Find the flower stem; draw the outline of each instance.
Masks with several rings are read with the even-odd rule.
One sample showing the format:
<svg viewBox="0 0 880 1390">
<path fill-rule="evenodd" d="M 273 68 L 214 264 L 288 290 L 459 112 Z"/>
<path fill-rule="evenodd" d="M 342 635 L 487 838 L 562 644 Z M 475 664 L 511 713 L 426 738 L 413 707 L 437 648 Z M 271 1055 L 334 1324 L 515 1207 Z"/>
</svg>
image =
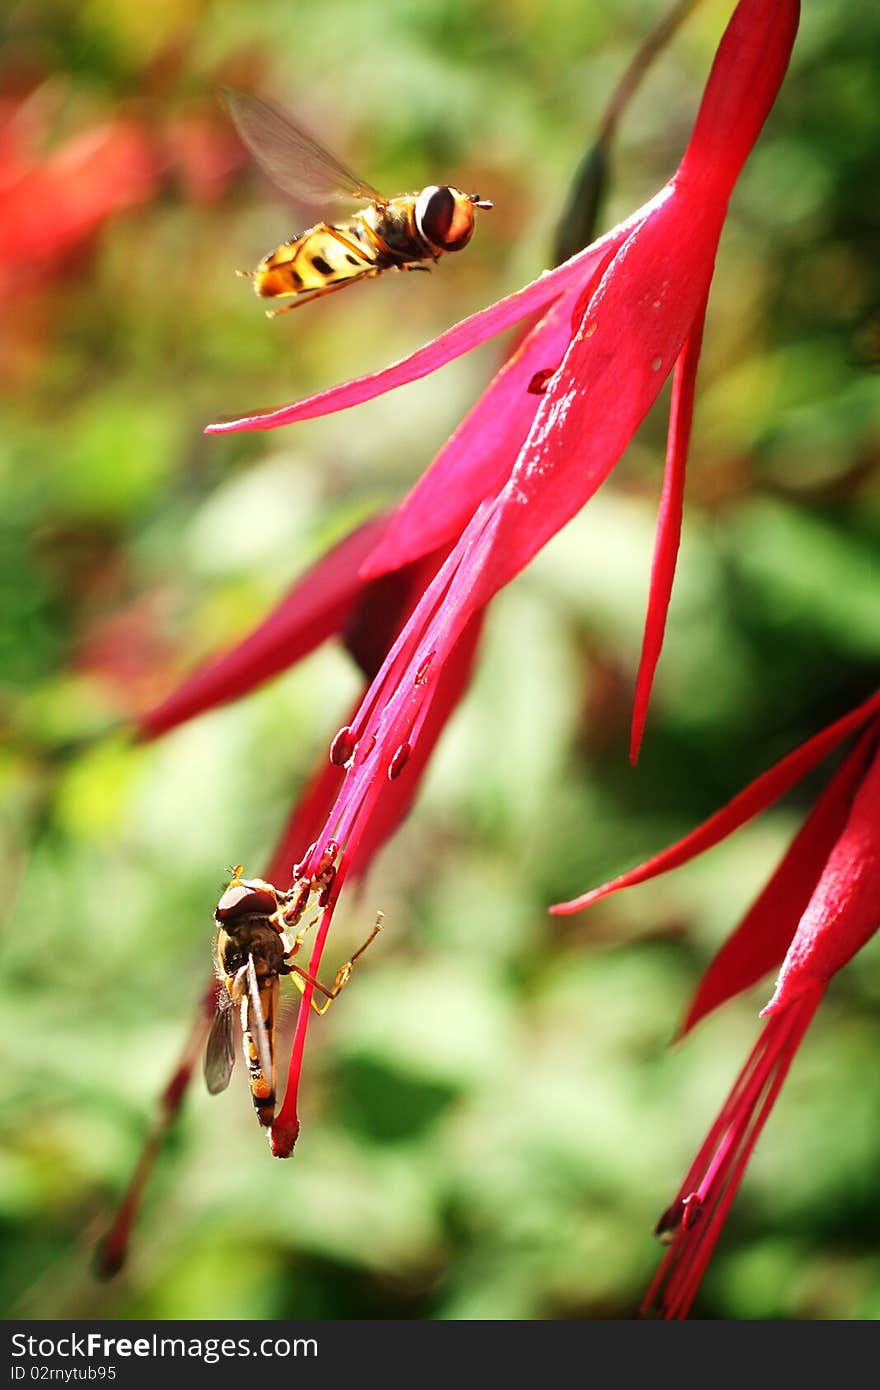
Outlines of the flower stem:
<svg viewBox="0 0 880 1390">
<path fill-rule="evenodd" d="M 675 0 L 668 10 L 660 16 L 651 30 L 647 33 L 613 92 L 600 121 L 596 144 L 607 145 L 613 137 L 617 124 L 653 62 L 671 40 L 680 26 L 701 0 Z"/>
<path fill-rule="evenodd" d="M 556 227 L 553 250 L 553 264 L 558 266 L 589 244 L 593 239 L 608 172 L 608 150 L 621 117 L 654 60 L 660 54 L 700 0 L 675 0 L 646 35 L 615 88 L 600 120 L 597 134 L 575 172 L 563 210 Z"/>
</svg>

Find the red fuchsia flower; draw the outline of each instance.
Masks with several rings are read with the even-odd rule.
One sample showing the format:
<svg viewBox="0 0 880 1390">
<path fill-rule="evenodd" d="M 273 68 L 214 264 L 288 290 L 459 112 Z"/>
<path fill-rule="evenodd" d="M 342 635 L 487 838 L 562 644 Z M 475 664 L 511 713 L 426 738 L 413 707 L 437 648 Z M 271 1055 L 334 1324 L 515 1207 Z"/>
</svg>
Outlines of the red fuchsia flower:
<svg viewBox="0 0 880 1390">
<path fill-rule="evenodd" d="M 656 1311 L 669 1319 L 687 1316 L 750 1157 L 802 1039 L 833 975 L 855 955 L 880 926 L 880 692 L 778 762 L 696 830 L 643 864 L 576 899 L 550 909 L 561 915 L 579 911 L 621 888 L 649 880 L 705 852 L 776 801 L 851 735 L 860 735 L 816 803 L 764 889 L 705 972 L 679 1032 L 682 1037 L 707 1013 L 778 969 L 775 991 L 760 1015 L 769 1020 L 672 1202 L 660 1219 L 655 1232 L 671 1244 L 643 1304 L 643 1312 Z"/>
<path fill-rule="evenodd" d="M 680 532 L 684 473 L 704 316 L 718 242 L 732 189 L 777 93 L 789 60 L 799 14 L 798 0 L 740 0 L 719 47 L 688 147 L 677 171 L 656 197 L 585 250 L 523 289 L 464 321 L 396 365 L 277 410 L 207 427 L 209 432 L 268 429 L 348 408 L 429 373 L 493 336 L 527 318 L 532 324 L 473 409 L 392 518 L 360 569 L 371 580 L 441 551 L 446 553 L 351 721 L 336 737 L 330 758 L 347 772 L 324 826 L 294 870 L 304 885 L 319 881 L 330 858 L 337 868 L 332 888 L 321 895 L 322 916 L 308 970 L 316 975 L 336 900 L 374 817 L 381 817 L 389 788 L 411 763 L 432 721 L 431 711 L 457 647 L 490 600 L 592 496 L 616 464 L 670 373 L 674 372 L 666 466 L 643 647 L 635 699 L 631 754 L 637 756 L 665 623 Z M 298 1019 L 285 1099 L 270 1135 L 275 1154 L 288 1155 L 297 1136 L 296 1095 L 309 1012 L 309 986 Z"/>
<path fill-rule="evenodd" d="M 720 45 L 688 148 L 675 174 L 651 201 L 582 252 L 507 298 L 472 316 L 395 365 L 276 410 L 208 426 L 206 433 L 270 429 L 349 408 L 428 374 L 514 324 L 536 320 L 497 376 L 403 503 L 362 571 L 373 577 L 445 545 L 457 545 L 456 558 L 437 585 L 419 621 L 426 624 L 428 610 L 442 611 L 443 646 L 431 637 L 422 644 L 416 669 L 429 654 L 439 665 L 471 615 L 524 568 L 549 539 L 581 509 L 613 469 L 670 373 L 674 373 L 667 456 L 644 640 L 635 698 L 631 753 L 637 757 L 665 624 L 680 534 L 684 474 L 704 316 L 718 241 L 735 181 L 775 98 L 788 63 L 799 14 L 798 0 L 740 0 Z"/>
</svg>

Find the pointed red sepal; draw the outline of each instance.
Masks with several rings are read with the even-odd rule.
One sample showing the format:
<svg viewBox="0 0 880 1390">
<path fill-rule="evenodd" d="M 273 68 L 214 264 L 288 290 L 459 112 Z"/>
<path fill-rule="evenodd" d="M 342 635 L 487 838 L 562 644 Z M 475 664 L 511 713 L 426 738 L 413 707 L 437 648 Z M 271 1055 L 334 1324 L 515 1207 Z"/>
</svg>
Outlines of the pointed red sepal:
<svg viewBox="0 0 880 1390">
<path fill-rule="evenodd" d="M 679 841 L 631 870 L 570 901 L 555 905 L 549 910 L 554 914 L 563 915 L 580 911 L 616 891 L 646 881 L 684 864 L 712 847 L 776 801 L 851 734 L 863 727 L 880 709 L 880 690 L 861 705 L 800 746 L 760 776 L 705 822 Z"/>
<path fill-rule="evenodd" d="M 140 717 L 139 730 L 141 738 L 152 739 L 203 712 L 241 696 L 294 663 L 343 627 L 355 608 L 364 588 L 358 570 L 387 525 L 387 515 L 381 514 L 369 519 L 337 544 L 300 579 L 265 620 L 232 649 L 200 668 L 157 706 Z"/>
<path fill-rule="evenodd" d="M 850 807 L 877 736 L 872 728 L 850 753 L 816 803 L 771 878 L 735 931 L 725 942 L 705 972 L 677 1036 L 682 1037 L 706 1014 L 759 981 L 781 964 L 825 864 L 846 821 Z"/>
<path fill-rule="evenodd" d="M 676 364 L 673 380 L 665 471 L 660 503 L 643 642 L 635 692 L 631 731 L 630 762 L 636 764 L 641 746 L 654 676 L 662 647 L 681 534 L 686 467 L 693 414 L 696 377 L 701 348 L 707 301 L 705 300 Z"/>
</svg>

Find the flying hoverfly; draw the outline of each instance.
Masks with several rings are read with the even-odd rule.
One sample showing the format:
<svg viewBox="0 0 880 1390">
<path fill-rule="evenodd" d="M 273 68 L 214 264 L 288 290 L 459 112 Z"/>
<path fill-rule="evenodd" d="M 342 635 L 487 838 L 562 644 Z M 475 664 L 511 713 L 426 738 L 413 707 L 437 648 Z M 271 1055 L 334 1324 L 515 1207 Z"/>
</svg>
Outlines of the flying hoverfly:
<svg viewBox="0 0 880 1390">
<path fill-rule="evenodd" d="M 293 302 L 266 312 L 271 318 L 387 270 L 428 270 L 424 262 L 464 248 L 473 235 L 476 208 L 491 209 L 493 203 L 450 186 L 429 186 L 416 193 L 403 193 L 389 199 L 356 174 L 276 106 L 250 95 L 225 89 L 223 96 L 240 136 L 266 173 L 281 189 L 299 200 L 316 204 L 335 197 L 368 204 L 363 210 L 336 224 L 322 220 L 267 254 L 253 271 L 237 272 L 253 281 L 255 292 L 263 298 L 292 297 Z"/>
<path fill-rule="evenodd" d="M 260 1124 L 271 1126 L 275 1110 L 275 1021 L 281 975 L 290 975 L 301 991 L 307 981 L 325 997 L 322 1005 L 311 999 L 312 1009 L 321 1016 L 349 981 L 354 963 L 381 930 L 381 913 L 368 939 L 337 973 L 332 987 L 328 989 L 293 961 L 301 946 L 304 932 L 290 940 L 286 929 L 300 920 L 311 885 L 298 883 L 285 893 L 263 879 L 243 879 L 238 865 L 215 910 L 214 964 L 221 990 L 205 1053 L 204 1072 L 208 1091 L 215 1095 L 227 1088 L 235 1060 L 235 1005 L 239 1006 L 241 1031 L 253 1102 Z"/>
</svg>

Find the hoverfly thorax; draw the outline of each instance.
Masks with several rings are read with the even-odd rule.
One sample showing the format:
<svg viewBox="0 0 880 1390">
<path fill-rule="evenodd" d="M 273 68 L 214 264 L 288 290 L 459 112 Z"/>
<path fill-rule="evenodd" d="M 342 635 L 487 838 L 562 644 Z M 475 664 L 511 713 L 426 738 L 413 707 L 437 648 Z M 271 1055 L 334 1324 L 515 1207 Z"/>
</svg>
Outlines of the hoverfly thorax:
<svg viewBox="0 0 880 1390">
<path fill-rule="evenodd" d="M 252 281 L 256 293 L 265 298 L 291 298 L 294 302 L 266 312 L 272 317 L 387 270 L 428 270 L 424 262 L 464 248 L 473 236 L 476 208 L 491 209 L 492 203 L 448 185 L 430 185 L 418 193 L 405 193 L 388 198 L 355 174 L 278 107 L 242 93 L 225 92 L 225 99 L 239 133 L 261 166 L 282 189 L 301 201 L 326 201 L 340 196 L 366 205 L 363 210 L 340 222 L 318 222 L 265 256 L 254 271 L 238 272 Z"/>
</svg>

